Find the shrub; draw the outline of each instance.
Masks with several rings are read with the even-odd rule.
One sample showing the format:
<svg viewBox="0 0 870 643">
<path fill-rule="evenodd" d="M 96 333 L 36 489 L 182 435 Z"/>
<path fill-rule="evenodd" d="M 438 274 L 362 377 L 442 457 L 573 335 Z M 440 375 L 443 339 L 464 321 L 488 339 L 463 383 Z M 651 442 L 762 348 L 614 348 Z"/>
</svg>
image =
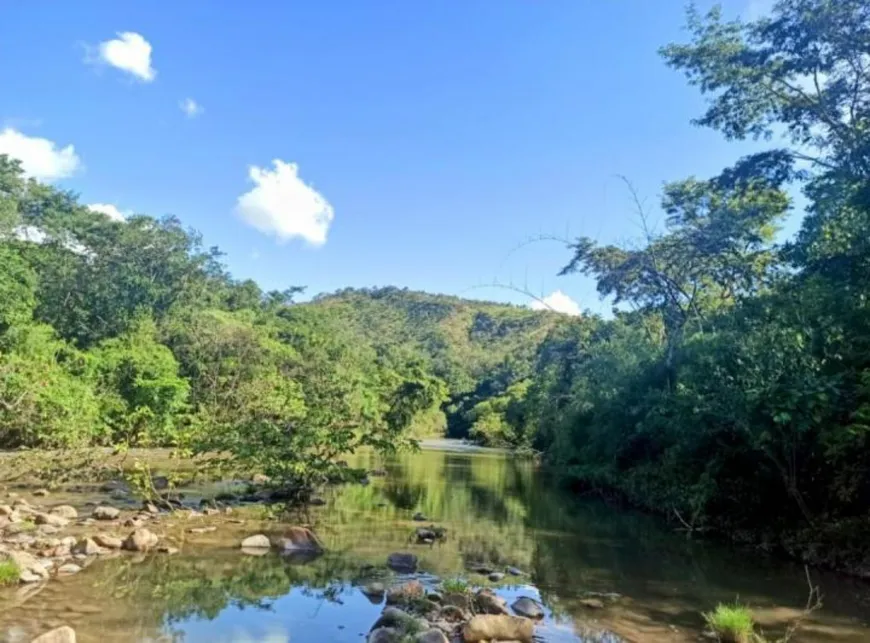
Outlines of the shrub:
<svg viewBox="0 0 870 643">
<path fill-rule="evenodd" d="M 19 579 L 19 569 L 16 563 L 12 560 L 0 560 L 0 586 L 5 586 L 17 583 Z"/>
<path fill-rule="evenodd" d="M 704 613 L 704 619 L 719 641 L 723 643 L 750 643 L 754 638 L 754 623 L 751 612 L 747 607 L 736 603 L 732 605 L 719 604 L 713 612 Z"/>
</svg>

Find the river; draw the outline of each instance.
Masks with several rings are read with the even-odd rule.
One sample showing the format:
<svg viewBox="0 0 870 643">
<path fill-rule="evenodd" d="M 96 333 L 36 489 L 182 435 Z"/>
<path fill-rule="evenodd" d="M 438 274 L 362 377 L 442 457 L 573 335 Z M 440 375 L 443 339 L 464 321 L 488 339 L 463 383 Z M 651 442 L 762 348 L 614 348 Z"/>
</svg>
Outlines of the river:
<svg viewBox="0 0 870 643">
<path fill-rule="evenodd" d="M 246 556 L 237 549 L 241 536 L 277 526 L 261 515 L 223 524 L 212 533 L 188 537 L 176 555 L 123 556 L 98 560 L 81 573 L 34 588 L 0 592 L 0 641 L 27 641 L 35 633 L 64 623 L 75 627 L 80 643 L 179 641 L 233 643 L 348 643 L 361 641 L 383 608 L 360 592 L 359 583 L 383 575 L 386 556 L 393 551 L 412 551 L 419 557 L 423 581 L 434 585 L 441 579 L 462 577 L 476 584 L 491 584 L 483 577 L 467 571 L 471 563 L 486 563 L 500 570 L 511 565 L 527 573 L 492 585 L 505 597 L 528 596 L 540 599 L 548 612 L 536 635 L 544 642 L 571 643 L 596 640 L 596 633 L 609 631 L 630 642 L 701 641 L 703 611 L 738 598 L 751 607 L 765 634 L 778 636 L 803 607 L 808 593 L 804 567 L 706 542 L 691 541 L 654 518 L 614 508 L 594 499 L 579 499 L 552 486 L 532 462 L 503 453 L 446 443 L 427 443 L 424 451 L 381 461 L 373 455 L 358 456 L 361 464 L 388 472 L 367 485 L 343 486 L 326 493 L 326 504 L 298 518 L 312 525 L 328 551 L 314 560 Z M 813 570 L 812 577 L 823 593 L 823 608 L 813 614 L 794 642 L 870 642 L 870 584 Z M 432 545 L 411 544 L 414 528 L 430 522 L 447 528 L 447 538 Z M 429 522 L 413 522 L 415 512 L 424 513 Z"/>
</svg>

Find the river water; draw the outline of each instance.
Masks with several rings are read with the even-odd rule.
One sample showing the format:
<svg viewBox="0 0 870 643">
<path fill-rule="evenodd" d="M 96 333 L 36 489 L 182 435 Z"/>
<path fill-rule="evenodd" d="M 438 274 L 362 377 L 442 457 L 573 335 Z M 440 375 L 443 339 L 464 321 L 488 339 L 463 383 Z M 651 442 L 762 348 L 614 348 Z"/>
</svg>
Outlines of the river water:
<svg viewBox="0 0 870 643">
<path fill-rule="evenodd" d="M 467 569 L 473 563 L 486 563 L 496 568 L 516 567 L 527 573 L 492 585 L 505 597 L 530 596 L 542 600 L 548 615 L 537 631 L 542 642 L 567 643 L 596 640 L 595 633 L 612 632 L 629 642 L 702 641 L 702 611 L 736 599 L 750 606 L 765 633 L 774 639 L 802 609 L 807 597 L 807 580 L 800 566 L 685 538 L 653 518 L 613 508 L 595 500 L 575 498 L 549 484 L 533 463 L 504 453 L 435 442 L 417 454 L 405 454 L 383 462 L 372 456 L 360 456 L 361 465 L 388 471 L 368 485 L 339 487 L 325 496 L 326 504 L 297 519 L 312 524 L 328 551 L 314 560 L 287 559 L 271 554 L 255 558 L 239 553 L 239 539 L 257 531 L 279 533 L 280 524 L 238 510 L 233 516 L 247 516 L 244 523 L 224 522 L 212 533 L 184 536 L 180 554 L 101 559 L 75 576 L 55 580 L 42 587 L 0 592 L 0 641 L 28 641 L 33 634 L 64 623 L 75 627 L 81 643 L 168 641 L 236 643 L 346 643 L 362 641 L 383 607 L 360 592 L 359 583 L 384 576 L 386 555 L 395 551 L 411 551 L 419 557 L 423 581 L 437 586 L 438 579 L 461 578 L 483 586 L 491 583 Z M 823 608 L 812 615 L 794 641 L 870 641 L 870 585 L 850 578 L 813 571 L 812 577 L 823 593 Z M 415 511 L 424 513 L 431 523 L 447 528 L 447 539 L 432 545 L 412 545 Z"/>
</svg>

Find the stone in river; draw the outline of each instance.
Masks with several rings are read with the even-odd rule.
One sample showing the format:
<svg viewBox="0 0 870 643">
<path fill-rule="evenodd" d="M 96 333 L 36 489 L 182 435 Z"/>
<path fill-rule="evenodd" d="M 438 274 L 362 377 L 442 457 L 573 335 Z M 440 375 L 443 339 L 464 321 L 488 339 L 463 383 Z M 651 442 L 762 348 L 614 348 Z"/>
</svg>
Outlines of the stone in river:
<svg viewBox="0 0 870 643">
<path fill-rule="evenodd" d="M 88 538 L 83 538 L 75 544 L 75 545 L 72 549 L 72 553 L 88 556 L 97 555 L 103 552 L 103 550 L 94 539 Z"/>
<path fill-rule="evenodd" d="M 63 626 L 45 633 L 32 640 L 31 643 L 76 643 L 76 635 L 74 630 L 68 626 Z"/>
<path fill-rule="evenodd" d="M 492 582 L 499 582 L 504 579 L 505 575 L 504 573 L 497 572 L 493 572 L 488 575 L 488 580 Z"/>
<path fill-rule="evenodd" d="M 509 614 L 506 600 L 487 589 L 481 589 L 475 596 L 475 601 L 479 612 L 487 614 Z"/>
<path fill-rule="evenodd" d="M 34 522 L 38 525 L 49 525 L 60 528 L 67 526 L 69 524 L 69 520 L 58 515 L 55 515 L 43 513 L 37 513 L 34 517 Z"/>
<path fill-rule="evenodd" d="M 416 580 L 412 580 L 402 584 L 388 589 L 386 595 L 386 601 L 388 605 L 401 604 L 407 604 L 417 599 L 422 598 L 425 594 L 425 590 L 422 584 Z"/>
<path fill-rule="evenodd" d="M 398 630 L 391 628 L 383 627 L 372 631 L 367 638 L 367 643 L 401 643 L 403 638 L 402 634 Z"/>
<path fill-rule="evenodd" d="M 310 530 L 304 527 L 292 526 L 287 529 L 282 537 L 277 539 L 275 543 L 276 547 L 285 552 L 301 551 L 316 552 L 323 551 L 323 547 L 316 535 Z"/>
<path fill-rule="evenodd" d="M 429 629 L 429 630 L 419 633 L 414 640 L 417 643 L 451 643 L 445 635 L 440 629 Z"/>
<path fill-rule="evenodd" d="M 121 549 L 123 542 L 120 538 L 104 534 L 98 534 L 93 537 L 94 542 L 101 547 L 109 549 Z"/>
<path fill-rule="evenodd" d="M 377 604 L 383 600 L 385 592 L 385 587 L 383 583 L 376 582 L 372 582 L 361 587 L 360 590 L 372 603 Z"/>
<path fill-rule="evenodd" d="M 69 520 L 74 519 L 78 517 L 78 512 L 73 506 L 69 505 L 61 505 L 53 507 L 48 513 Z"/>
<path fill-rule="evenodd" d="M 380 628 L 396 628 L 402 631 L 418 631 L 428 628 L 428 624 L 424 621 L 396 607 L 387 607 L 371 628 L 373 632 Z"/>
<path fill-rule="evenodd" d="M 592 609 L 601 609 L 605 606 L 602 600 L 597 598 L 584 598 L 578 602 L 585 607 Z"/>
<path fill-rule="evenodd" d="M 421 512 L 417 512 L 411 517 L 415 521 L 422 522 L 428 520 L 426 516 Z"/>
<path fill-rule="evenodd" d="M 178 553 L 179 549 L 175 547 L 167 545 L 161 545 L 157 547 L 157 552 L 169 555 L 173 555 Z"/>
<path fill-rule="evenodd" d="M 158 537 L 147 529 L 143 528 L 139 528 L 132 532 L 123 543 L 122 547 L 126 550 L 144 552 L 148 551 L 156 546 L 158 541 Z"/>
<path fill-rule="evenodd" d="M 246 549 L 270 549 L 271 544 L 267 536 L 261 534 L 257 534 L 245 538 L 241 543 L 241 548 Z"/>
<path fill-rule="evenodd" d="M 116 520 L 120 515 L 120 510 L 114 507 L 102 505 L 95 508 L 92 513 L 92 517 L 98 520 Z"/>
<path fill-rule="evenodd" d="M 508 573 L 514 576 L 520 576 L 525 575 L 523 571 L 516 567 L 506 567 L 507 574 Z"/>
<path fill-rule="evenodd" d="M 60 575 L 70 575 L 75 574 L 83 570 L 81 567 L 75 564 L 71 563 L 67 563 L 58 568 L 57 573 Z"/>
<path fill-rule="evenodd" d="M 542 606 L 536 601 L 528 597 L 519 597 L 511 606 L 511 607 L 515 613 L 526 618 L 537 619 L 543 618 L 544 614 Z"/>
<path fill-rule="evenodd" d="M 387 566 L 394 571 L 401 573 L 413 573 L 417 571 L 418 561 L 417 557 L 411 553 L 394 552 L 389 555 L 387 559 Z"/>
<path fill-rule="evenodd" d="M 217 530 L 217 526 L 205 526 L 203 527 L 199 527 L 191 528 L 187 531 L 194 534 L 203 534 L 213 532 Z"/>
<path fill-rule="evenodd" d="M 39 489 L 33 492 L 33 495 L 37 497 L 44 497 L 49 495 L 49 494 L 48 490 L 43 488 L 44 489 Z"/>
<path fill-rule="evenodd" d="M 487 614 L 474 616 L 463 626 L 462 631 L 463 638 L 466 643 L 475 643 L 485 641 L 517 641 L 532 642 L 534 633 L 534 623 L 530 620 L 525 618 L 507 615 L 499 615 Z"/>
</svg>

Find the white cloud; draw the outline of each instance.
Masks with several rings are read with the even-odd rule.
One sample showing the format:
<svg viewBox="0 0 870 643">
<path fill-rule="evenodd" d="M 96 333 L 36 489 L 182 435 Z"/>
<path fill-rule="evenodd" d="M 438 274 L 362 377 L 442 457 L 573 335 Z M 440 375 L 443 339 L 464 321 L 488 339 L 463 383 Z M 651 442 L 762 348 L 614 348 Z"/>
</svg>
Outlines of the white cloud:
<svg viewBox="0 0 870 643">
<path fill-rule="evenodd" d="M 187 98 L 179 102 L 179 108 L 190 118 L 194 118 L 202 114 L 205 109 L 192 98 Z"/>
<path fill-rule="evenodd" d="M 534 310 L 549 310 L 574 316 L 580 316 L 582 312 L 577 302 L 572 299 L 560 290 L 557 290 L 549 295 L 544 297 L 539 301 L 533 301 L 529 306 Z"/>
<path fill-rule="evenodd" d="M 98 56 L 99 61 L 131 74 L 143 81 L 148 82 L 153 81 L 157 73 L 151 64 L 152 45 L 142 36 L 134 32 L 123 32 L 117 34 L 118 38 L 99 43 Z"/>
<path fill-rule="evenodd" d="M 100 213 L 115 221 L 124 221 L 129 212 L 122 212 L 113 204 L 96 203 L 87 205 L 88 209 L 94 212 Z"/>
<path fill-rule="evenodd" d="M 251 166 L 249 170 L 249 178 L 256 186 L 238 198 L 236 211 L 243 220 L 261 232 L 274 235 L 282 242 L 299 236 L 315 246 L 325 244 L 329 227 L 334 217 L 333 208 L 323 196 L 299 178 L 297 165 L 276 159 L 273 163 L 273 170 Z"/>
<path fill-rule="evenodd" d="M 75 152 L 73 145 L 60 148 L 52 141 L 44 138 L 32 137 L 23 134 L 12 128 L 6 128 L 0 134 L 0 154 L 6 154 L 13 158 L 21 161 L 24 172 L 27 176 L 44 181 L 49 181 L 68 177 L 75 173 L 81 166 L 81 161 Z"/>
</svg>

